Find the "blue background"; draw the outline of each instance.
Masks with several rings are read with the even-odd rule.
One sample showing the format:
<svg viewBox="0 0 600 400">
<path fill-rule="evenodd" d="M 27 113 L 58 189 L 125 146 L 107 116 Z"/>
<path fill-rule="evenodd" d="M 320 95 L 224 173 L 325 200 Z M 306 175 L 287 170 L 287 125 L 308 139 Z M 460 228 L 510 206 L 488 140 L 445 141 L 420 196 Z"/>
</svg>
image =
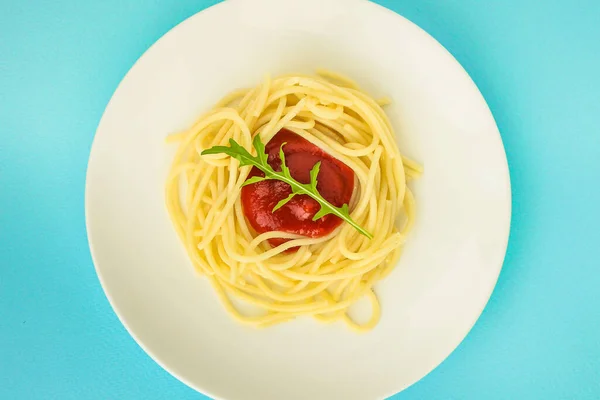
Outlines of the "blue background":
<svg viewBox="0 0 600 400">
<path fill-rule="evenodd" d="M 480 320 L 462 345 L 435 371 L 395 399 L 600 399 L 600 39 L 600 2 L 592 0 L 561 1 L 385 0 L 380 3 L 414 21 L 447 47 L 468 71 L 481 90 L 497 120 L 510 162 L 513 195 L 513 223 L 506 261 L 496 289 Z M 127 334 L 110 307 L 97 280 L 87 246 L 84 219 L 84 186 L 86 165 L 92 139 L 105 105 L 125 73 L 145 50 L 172 27 L 213 2 L 196 0 L 56 0 L 50 1 L 0 0 L 0 399 L 202 399 L 200 395 L 179 382 L 153 362 Z"/>
</svg>

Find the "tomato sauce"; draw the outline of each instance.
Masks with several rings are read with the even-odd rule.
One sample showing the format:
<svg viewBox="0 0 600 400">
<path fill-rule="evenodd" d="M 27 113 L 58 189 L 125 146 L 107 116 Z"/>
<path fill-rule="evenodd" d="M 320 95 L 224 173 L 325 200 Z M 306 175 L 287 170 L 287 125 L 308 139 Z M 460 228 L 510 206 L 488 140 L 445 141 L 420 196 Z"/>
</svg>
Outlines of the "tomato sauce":
<svg viewBox="0 0 600 400">
<path fill-rule="evenodd" d="M 307 195 L 297 195 L 275 212 L 271 211 L 277 203 L 291 194 L 291 187 L 286 183 L 276 180 L 266 180 L 242 187 L 241 198 L 244 214 L 253 228 L 259 233 L 274 231 L 281 231 L 298 234 L 312 238 L 317 238 L 328 234 L 343 221 L 338 217 L 330 214 L 315 221 L 311 220 L 320 208 L 319 203 Z M 317 162 L 321 162 L 319 173 L 317 179 L 317 189 L 322 196 L 332 204 L 339 207 L 350 202 L 354 187 L 354 173 L 349 167 L 298 135 L 283 128 L 265 146 L 269 164 L 275 171 L 281 171 L 281 163 L 279 151 L 282 144 L 286 143 L 283 148 L 286 163 L 293 178 L 305 184 L 310 182 L 310 171 Z M 284 243 L 289 239 L 274 238 L 268 241 L 274 246 Z M 248 177 L 265 175 L 259 169 L 253 168 Z"/>
</svg>

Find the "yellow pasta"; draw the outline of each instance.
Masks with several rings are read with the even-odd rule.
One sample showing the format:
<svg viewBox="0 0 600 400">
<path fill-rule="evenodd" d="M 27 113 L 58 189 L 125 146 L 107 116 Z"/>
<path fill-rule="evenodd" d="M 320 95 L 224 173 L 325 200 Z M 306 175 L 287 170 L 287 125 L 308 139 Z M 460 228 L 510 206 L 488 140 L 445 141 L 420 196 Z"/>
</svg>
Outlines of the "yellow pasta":
<svg viewBox="0 0 600 400">
<path fill-rule="evenodd" d="M 291 320 L 298 316 L 309 315 L 322 322 L 344 321 L 353 331 L 371 330 L 380 320 L 380 307 L 373 286 L 390 273 L 397 262 L 407 236 L 414 222 L 415 201 L 405 181 L 420 175 L 422 167 L 399 153 L 390 122 L 381 107 L 389 102 L 388 97 L 377 101 L 366 94 L 350 79 L 329 71 L 319 71 L 319 76 L 289 75 L 266 79 L 255 88 L 236 90 L 217 102 L 214 108 L 200 117 L 189 130 L 169 136 L 167 140 L 179 145 L 166 185 L 166 204 L 174 226 L 196 270 L 208 277 L 227 310 L 239 321 L 259 327 L 264 327 Z M 374 235 L 370 240 L 345 222 L 328 235 L 316 239 L 285 232 L 256 233 L 245 219 L 240 198 L 240 186 L 247 178 L 250 168 L 223 154 L 201 156 L 202 151 L 216 145 L 226 145 L 231 138 L 253 153 L 252 139 L 257 134 L 265 144 L 282 128 L 294 132 L 345 164 L 355 172 L 356 188 L 349 205 L 352 219 Z M 349 316 L 349 308 L 363 297 L 372 303 L 372 315 L 366 323 L 358 323 Z M 256 307 L 261 312 L 247 316 L 233 304 L 232 296 Z M 275 237 L 289 240 L 273 248 L 268 241 Z M 297 247 L 295 252 L 285 251 Z"/>
</svg>

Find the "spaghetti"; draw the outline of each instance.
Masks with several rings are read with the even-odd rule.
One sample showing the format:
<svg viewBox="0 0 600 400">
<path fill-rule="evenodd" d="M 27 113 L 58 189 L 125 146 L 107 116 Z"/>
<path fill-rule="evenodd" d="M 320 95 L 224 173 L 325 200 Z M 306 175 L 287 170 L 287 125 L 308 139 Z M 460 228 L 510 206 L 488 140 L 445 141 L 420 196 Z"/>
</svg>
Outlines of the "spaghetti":
<svg viewBox="0 0 600 400">
<path fill-rule="evenodd" d="M 174 226 L 195 268 L 208 277 L 228 311 L 239 321 L 261 327 L 283 322 L 302 315 L 310 315 L 323 322 L 344 321 L 354 330 L 365 331 L 373 328 L 380 318 L 380 306 L 372 285 L 388 275 L 399 259 L 406 237 L 414 222 L 415 201 L 405 182 L 421 173 L 420 166 L 401 155 L 395 142 L 392 126 L 380 105 L 388 104 L 390 99 L 374 100 L 349 79 L 328 71 L 319 71 L 319 76 L 289 75 L 264 80 L 258 87 L 234 91 L 219 101 L 212 110 L 201 116 L 189 130 L 169 137 L 167 141 L 178 141 L 179 145 L 166 185 L 166 203 Z M 346 165 L 354 172 L 356 182 L 349 206 L 351 218 L 374 235 L 370 240 L 345 222 L 325 236 L 315 238 L 282 231 L 257 233 L 247 221 L 240 198 L 241 186 L 249 176 L 251 166 L 239 166 L 239 161 L 223 154 L 201 155 L 202 151 L 216 145 L 226 145 L 231 138 L 252 153 L 253 136 L 258 135 L 265 144 L 282 130 L 291 131 Z M 369 321 L 360 324 L 349 316 L 349 308 L 364 296 L 371 302 L 372 312 Z M 261 310 L 258 314 L 241 312 L 233 301 L 234 297 Z M 273 247 L 273 239 L 282 239 Z"/>
</svg>

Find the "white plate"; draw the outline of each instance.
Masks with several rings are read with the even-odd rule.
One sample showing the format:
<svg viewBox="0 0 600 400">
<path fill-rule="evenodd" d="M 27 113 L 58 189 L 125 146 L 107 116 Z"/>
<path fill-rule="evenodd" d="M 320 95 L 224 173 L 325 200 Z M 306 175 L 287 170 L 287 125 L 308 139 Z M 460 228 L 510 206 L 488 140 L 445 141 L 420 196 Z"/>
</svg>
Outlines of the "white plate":
<svg viewBox="0 0 600 400">
<path fill-rule="evenodd" d="M 86 186 L 86 216 L 90 247 L 105 293 L 128 331 L 159 364 L 188 385 L 215 398 L 263 400 L 276 399 L 378 399 L 392 395 L 420 379 L 447 357 L 466 335 L 482 311 L 496 283 L 506 249 L 510 218 L 510 186 L 506 159 L 499 133 L 486 103 L 466 73 L 447 51 L 417 26 L 382 7 L 360 0 L 230 0 L 197 14 L 170 31 L 144 54 L 123 80 L 108 105 L 98 129 L 89 162 Z M 424 176 L 413 185 L 418 208 L 417 221 L 396 271 L 376 288 L 382 304 L 382 320 L 375 330 L 361 336 L 347 329 L 344 324 L 323 325 L 307 318 L 263 330 L 240 326 L 225 312 L 208 282 L 196 275 L 170 223 L 163 201 L 163 187 L 173 150 L 163 143 L 165 135 L 187 127 L 198 115 L 231 89 L 258 83 L 265 73 L 311 72 L 320 66 L 351 76 L 375 96 L 389 95 L 395 102 L 387 109 L 397 132 L 400 149 L 426 166 Z"/>
</svg>

